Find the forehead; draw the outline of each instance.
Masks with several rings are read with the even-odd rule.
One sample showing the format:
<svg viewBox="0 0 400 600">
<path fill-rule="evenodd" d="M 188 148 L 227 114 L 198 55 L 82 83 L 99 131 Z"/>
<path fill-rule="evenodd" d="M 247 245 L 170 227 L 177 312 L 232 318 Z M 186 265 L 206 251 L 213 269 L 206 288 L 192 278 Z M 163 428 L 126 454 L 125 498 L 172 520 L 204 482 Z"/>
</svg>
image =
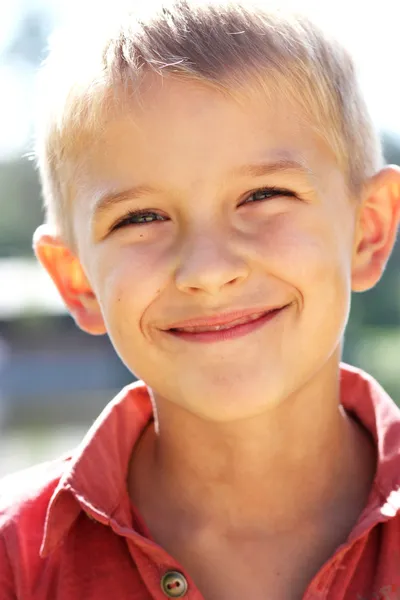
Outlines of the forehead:
<svg viewBox="0 0 400 600">
<path fill-rule="evenodd" d="M 336 167 L 335 157 L 312 124 L 306 118 L 299 107 L 294 105 L 283 91 L 270 97 L 250 85 L 232 96 L 213 87 L 169 77 L 163 78 L 157 77 L 146 80 L 137 96 L 123 102 L 123 110 L 113 115 L 87 146 L 85 153 L 83 182 L 105 192 L 127 185 L 143 185 L 155 183 L 171 188 L 218 183 L 232 171 L 239 170 L 243 165 L 269 161 L 290 160 L 298 162 L 318 176 L 324 178 L 329 170 Z"/>
</svg>

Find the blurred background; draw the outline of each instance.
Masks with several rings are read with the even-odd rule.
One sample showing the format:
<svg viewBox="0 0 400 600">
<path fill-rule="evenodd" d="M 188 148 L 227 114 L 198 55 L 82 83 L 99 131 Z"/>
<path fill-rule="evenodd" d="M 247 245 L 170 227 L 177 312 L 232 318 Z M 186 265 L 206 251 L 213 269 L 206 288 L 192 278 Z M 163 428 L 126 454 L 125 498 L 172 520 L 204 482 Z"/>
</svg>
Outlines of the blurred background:
<svg viewBox="0 0 400 600">
<path fill-rule="evenodd" d="M 36 70 L 45 56 L 48 36 L 55 28 L 71 19 L 78 19 L 81 9 L 96 11 L 95 3 L 57 0 L 2 0 L 0 7 L 0 363 L 0 476 L 39 461 L 53 458 L 74 446 L 105 405 L 120 388 L 134 379 L 117 357 L 107 337 L 93 337 L 81 332 L 67 314 L 47 275 L 35 261 L 31 247 L 32 233 L 42 221 L 40 189 L 33 164 L 26 155 L 32 150 L 33 112 Z M 400 8 L 398 0 L 380 0 L 378 13 L 376 1 L 361 9 L 336 2 L 334 7 L 324 6 L 324 16 L 338 28 L 352 48 L 358 62 L 368 101 L 382 136 L 387 162 L 400 164 L 400 79 L 398 75 L 398 27 Z M 366 369 L 380 381 L 400 405 L 400 245 L 399 241 L 381 282 L 372 292 L 354 295 L 350 321 L 345 342 L 344 360 Z"/>
</svg>

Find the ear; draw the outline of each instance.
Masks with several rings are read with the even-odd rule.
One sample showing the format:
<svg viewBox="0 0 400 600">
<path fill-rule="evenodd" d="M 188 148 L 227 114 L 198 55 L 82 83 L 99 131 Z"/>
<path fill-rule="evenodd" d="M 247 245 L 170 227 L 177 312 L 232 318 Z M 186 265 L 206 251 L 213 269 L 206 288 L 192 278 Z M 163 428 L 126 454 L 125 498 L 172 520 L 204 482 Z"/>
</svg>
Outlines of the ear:
<svg viewBox="0 0 400 600">
<path fill-rule="evenodd" d="M 53 280 L 65 304 L 78 326 L 83 330 L 93 335 L 100 335 L 105 334 L 106 330 L 100 307 L 78 259 L 58 237 L 53 235 L 48 226 L 42 225 L 35 232 L 33 239 L 33 247 L 37 258 Z"/>
<path fill-rule="evenodd" d="M 390 256 L 396 239 L 396 235 L 400 219 L 400 168 L 396 166 L 387 166 L 380 171 L 367 182 L 360 207 L 358 211 L 355 240 L 353 249 L 352 270 L 352 291 L 361 292 L 372 288 L 380 280 Z"/>
</svg>

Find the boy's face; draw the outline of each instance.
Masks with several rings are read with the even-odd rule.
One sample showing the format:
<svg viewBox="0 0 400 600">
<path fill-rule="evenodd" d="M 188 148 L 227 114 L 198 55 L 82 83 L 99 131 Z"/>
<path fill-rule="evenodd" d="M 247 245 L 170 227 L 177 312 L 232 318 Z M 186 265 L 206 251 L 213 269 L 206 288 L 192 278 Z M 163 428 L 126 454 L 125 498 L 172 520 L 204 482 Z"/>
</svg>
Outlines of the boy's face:
<svg viewBox="0 0 400 600">
<path fill-rule="evenodd" d="M 101 309 L 93 301 L 91 323 L 104 323 L 116 349 L 126 365 L 152 388 L 157 400 L 165 399 L 212 420 L 230 420 L 258 414 L 291 394 L 324 366 L 339 360 L 341 341 L 349 311 L 356 218 L 356 208 L 347 195 L 345 181 L 330 150 L 282 95 L 270 106 L 262 95 L 252 94 L 242 105 L 210 89 L 168 78 L 152 81 L 131 113 L 108 125 L 85 155 L 86 165 L 82 187 L 74 201 L 73 216 L 79 259 Z M 286 307 L 260 326 L 232 339 L 217 340 L 178 335 L 169 330 L 176 322 L 251 308 L 256 313 L 282 305 Z"/>
</svg>

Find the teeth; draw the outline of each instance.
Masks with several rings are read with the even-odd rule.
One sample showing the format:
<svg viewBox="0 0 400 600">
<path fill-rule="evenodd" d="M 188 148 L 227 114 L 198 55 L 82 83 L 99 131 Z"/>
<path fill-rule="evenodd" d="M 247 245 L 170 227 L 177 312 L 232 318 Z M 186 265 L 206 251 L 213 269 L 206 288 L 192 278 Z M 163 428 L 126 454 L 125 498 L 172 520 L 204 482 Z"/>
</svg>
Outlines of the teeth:
<svg viewBox="0 0 400 600">
<path fill-rule="evenodd" d="M 232 328 L 238 325 L 250 322 L 258 319 L 268 311 L 260 313 L 250 316 L 240 318 L 233 321 L 228 324 L 215 326 L 200 327 L 193 327 L 175 328 L 176 331 L 195 333 L 215 331 L 224 330 Z"/>
</svg>

